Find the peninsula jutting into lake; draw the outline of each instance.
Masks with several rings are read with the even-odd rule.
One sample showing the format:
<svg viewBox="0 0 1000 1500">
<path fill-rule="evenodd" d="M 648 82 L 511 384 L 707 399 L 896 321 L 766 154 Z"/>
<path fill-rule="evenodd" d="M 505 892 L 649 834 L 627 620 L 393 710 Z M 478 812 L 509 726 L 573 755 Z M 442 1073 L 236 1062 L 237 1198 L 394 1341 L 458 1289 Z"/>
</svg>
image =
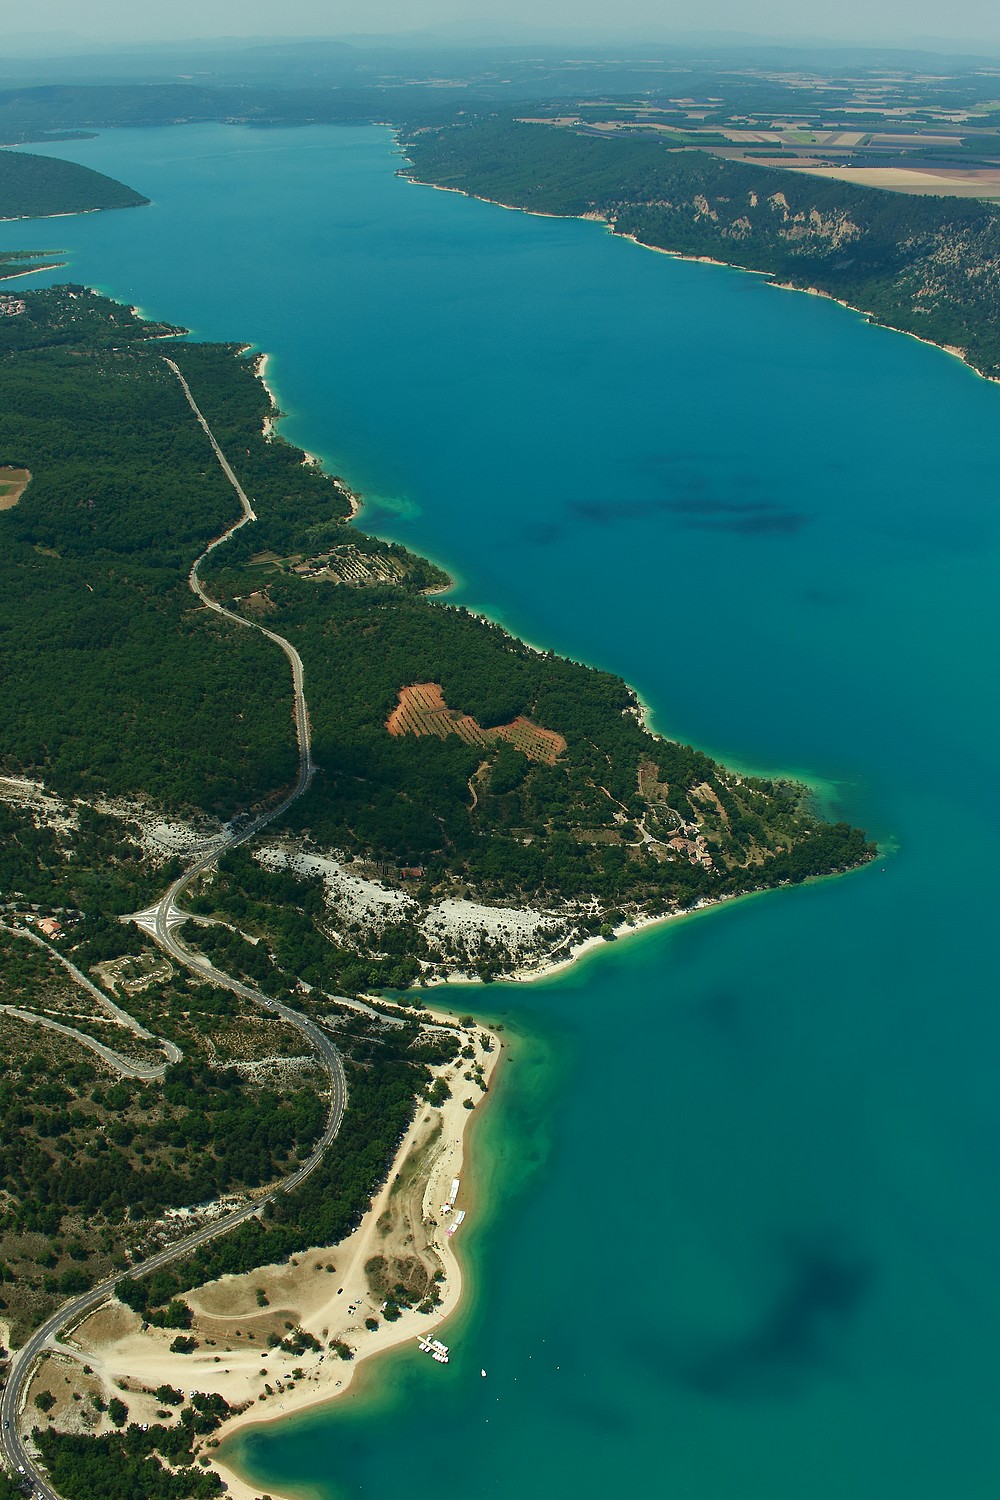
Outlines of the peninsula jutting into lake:
<svg viewBox="0 0 1000 1500">
<path fill-rule="evenodd" d="M 111 1301 L 42 1364 L 25 1412 L 62 1494 L 113 1464 L 131 1482 L 214 1455 L 220 1417 L 258 1423 L 344 1390 L 366 1351 L 402 1341 L 350 1399 L 295 1423 L 245 1427 L 223 1458 L 255 1478 L 246 1495 L 386 1484 L 414 1433 L 447 1410 L 507 1484 L 545 1482 L 543 1432 L 568 1464 L 588 1389 L 611 1422 L 625 1380 L 635 1419 L 630 1476 L 685 1475 L 699 1496 L 729 1492 L 727 1446 L 749 1399 L 762 1435 L 804 1404 L 829 1416 L 831 1365 L 854 1367 L 835 1488 L 851 1470 L 896 1311 L 880 1262 L 911 1286 L 922 1262 L 895 1240 L 904 1170 L 892 1122 L 942 1055 L 935 1006 L 913 1009 L 946 964 L 973 977 L 939 920 L 918 977 L 898 944 L 944 854 L 923 818 L 937 731 L 887 670 L 921 655 L 921 706 L 930 683 L 959 744 L 971 745 L 962 678 L 942 674 L 911 590 L 927 569 L 948 586 L 954 640 L 972 639 L 989 512 L 980 482 L 935 525 L 956 452 L 982 475 L 991 388 L 929 350 L 724 270 L 643 257 L 592 223 L 533 219 L 400 183 L 387 131 L 242 132 L 215 128 L 106 136 L 69 148 L 150 194 L 154 208 L 60 222 L 73 286 L 18 296 L 21 347 L 2 363 L 17 423 L 8 463 L 12 666 L 30 684 L 28 618 L 60 691 L 57 715 L 40 681 L 23 700 L 7 791 L 20 908 L 3 916 L 10 972 L 35 1120 L 19 1137 L 49 1157 L 68 1211 L 26 1195 L 5 1250 L 7 1317 L 84 1296 L 119 1254 L 138 1261 Z M 654 1366 L 629 1342 L 606 1368 L 579 1344 L 577 1321 L 601 1267 L 573 1224 L 597 1185 L 640 1205 L 661 1249 L 667 1279 L 644 1316 Z M 269 255 L 254 245 L 232 304 L 183 283 L 173 237 L 258 171 L 262 153 L 283 163 Z M 863 413 L 888 388 L 935 412 L 918 464 L 856 416 L 850 453 L 808 421 L 851 374 Z M 332 189 L 320 217 L 339 276 L 298 276 L 313 317 L 256 296 L 253 264 L 294 264 L 301 188 L 322 166 Z M 880 829 L 883 859 L 803 802 L 803 776 L 760 776 L 646 731 L 630 680 L 655 715 L 708 746 L 739 745 L 748 764 L 804 766 L 842 784 L 819 803 Z M 614 931 L 774 883 L 795 887 L 609 945 Z M 962 1115 L 919 1117 L 947 1159 L 956 1214 L 977 1170 L 953 1171 Z M 884 1476 L 906 1466 L 893 1423 L 916 1394 L 899 1370 L 883 1402 Z M 809 1438 L 795 1420 L 795 1443 L 768 1445 L 775 1494 L 799 1482 Z M 530 989 L 502 983 L 510 971 L 560 960 L 591 939 L 595 955 Z M 486 285 L 493 344 L 473 360 L 459 316 Z M 799 850 L 820 870 L 868 861 L 852 879 L 812 882 L 780 861 Z M 142 1276 L 142 1257 L 193 1232 L 204 1241 Z M 667 1449 L 648 1445 L 652 1399 L 679 1423 Z M 495 979 L 490 991 L 411 989 L 462 972 Z M 941 1342 L 948 1306 L 926 1295 L 926 1338 Z M 484 1291 L 453 1315 L 461 1279 L 453 1252 Z M 255 516 L 204 557 L 191 592 L 190 563 L 248 510 Z M 52 417 L 73 429 L 74 468 L 62 458 Z M 255 375 L 261 348 L 284 422 Z M 48 429 L 33 417 L 32 390 L 45 381 Z M 208 1241 L 219 1211 L 250 1214 Z M 471 1161 L 457 1154 L 467 1121 L 477 1122 Z M 615 1445 L 592 1449 L 590 1485 Z M 531 349 L 507 308 L 532 317 Z M 808 349 L 780 396 L 773 379 Z M 55 1071 L 68 1098 L 42 1098 Z M 209 261 L 201 286 L 225 284 Z M 198 1466 L 181 1483 L 212 1486 Z"/>
</svg>

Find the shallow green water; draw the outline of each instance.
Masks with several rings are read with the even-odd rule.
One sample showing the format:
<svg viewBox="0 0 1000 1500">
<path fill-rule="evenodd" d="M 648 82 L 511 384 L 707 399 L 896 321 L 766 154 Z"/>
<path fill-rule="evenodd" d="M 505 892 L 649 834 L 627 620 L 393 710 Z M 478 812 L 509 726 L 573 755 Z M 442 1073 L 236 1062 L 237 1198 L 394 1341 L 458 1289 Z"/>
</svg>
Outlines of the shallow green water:
<svg viewBox="0 0 1000 1500">
<path fill-rule="evenodd" d="M 610 238 L 595 224 L 536 219 L 399 183 L 385 130 L 249 131 L 194 127 L 118 134 L 53 150 L 117 175 L 155 198 L 151 209 L 0 228 L 3 246 L 69 245 L 74 275 L 209 337 L 252 340 L 269 351 L 291 438 L 320 453 L 369 496 L 364 524 L 431 554 L 462 578 L 456 596 L 535 641 L 617 670 L 638 687 L 660 727 L 747 766 L 798 769 L 832 784 L 834 803 L 895 850 L 858 876 L 756 899 L 623 942 L 548 983 L 493 988 L 481 998 L 520 1030 L 500 1107 L 481 1122 L 492 1208 L 463 1232 L 478 1296 L 448 1335 L 458 1355 L 445 1371 L 407 1353 L 371 1371 L 357 1400 L 241 1439 L 238 1452 L 262 1489 L 429 1500 L 443 1489 L 531 1500 L 562 1490 L 587 1497 L 642 1490 L 686 1500 L 994 1499 L 1000 1479 L 996 1363 L 1000 1337 L 996 952 L 998 713 L 994 686 L 1000 507 L 999 392 L 946 356 L 817 299 L 779 293 L 754 276 L 672 261 Z"/>
</svg>

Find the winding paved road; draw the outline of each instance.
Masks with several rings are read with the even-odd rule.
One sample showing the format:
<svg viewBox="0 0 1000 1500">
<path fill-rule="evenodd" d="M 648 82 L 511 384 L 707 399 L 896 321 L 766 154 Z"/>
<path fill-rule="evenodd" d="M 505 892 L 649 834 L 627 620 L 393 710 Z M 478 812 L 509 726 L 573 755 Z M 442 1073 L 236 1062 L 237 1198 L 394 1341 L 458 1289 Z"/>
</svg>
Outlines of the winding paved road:
<svg viewBox="0 0 1000 1500">
<path fill-rule="evenodd" d="M 329 1079 L 331 1103 L 326 1127 L 309 1156 L 291 1176 L 252 1202 L 131 1267 L 127 1274 L 138 1277 L 160 1268 L 261 1212 L 267 1203 L 299 1186 L 319 1165 L 340 1128 L 347 1100 L 343 1063 L 330 1037 L 313 1021 L 287 1005 L 226 974 L 190 952 L 175 931 L 187 917 L 177 903 L 191 881 L 214 863 L 224 852 L 247 841 L 296 801 L 307 790 L 314 773 L 302 661 L 294 647 L 283 637 L 222 607 L 205 592 L 198 574 L 203 560 L 242 526 L 256 519 L 251 503 L 220 448 L 176 363 L 168 358 L 164 360 L 176 376 L 193 411 L 241 503 L 243 515 L 208 546 L 191 567 L 188 581 L 192 590 L 207 607 L 244 628 L 257 630 L 282 649 L 292 669 L 299 770 L 293 790 L 279 803 L 205 852 L 172 884 L 159 902 L 133 918 L 167 954 L 202 978 L 234 993 L 277 1015 L 297 1029 L 317 1055 Z M 12 1470 L 25 1476 L 45 1500 L 60 1499 L 31 1456 L 18 1431 L 20 1414 L 36 1362 L 45 1348 L 68 1325 L 76 1325 L 113 1293 L 122 1272 L 63 1304 L 12 1357 L 9 1378 L 0 1398 L 0 1448 Z"/>
<path fill-rule="evenodd" d="M 14 927 L 0 921 L 0 930 L 8 935 L 27 939 L 61 964 L 69 973 L 76 983 L 101 1004 L 124 1027 L 139 1039 L 156 1043 L 163 1052 L 168 1063 L 178 1063 L 184 1054 L 172 1041 L 157 1037 L 94 984 L 68 957 L 28 928 Z M 151 1068 L 135 1067 L 121 1059 L 117 1053 L 76 1029 L 49 1020 L 44 1016 L 6 1006 L 5 1010 L 72 1036 L 102 1056 L 127 1076 L 149 1079 L 163 1078 L 167 1063 Z"/>
<path fill-rule="evenodd" d="M 166 1062 L 156 1065 L 143 1064 L 134 1059 L 127 1058 L 78 1029 L 48 1016 L 7 1004 L 0 1004 L 0 1012 L 64 1035 L 89 1049 L 105 1061 L 122 1076 L 147 1081 L 163 1079 L 167 1066 Z"/>
</svg>

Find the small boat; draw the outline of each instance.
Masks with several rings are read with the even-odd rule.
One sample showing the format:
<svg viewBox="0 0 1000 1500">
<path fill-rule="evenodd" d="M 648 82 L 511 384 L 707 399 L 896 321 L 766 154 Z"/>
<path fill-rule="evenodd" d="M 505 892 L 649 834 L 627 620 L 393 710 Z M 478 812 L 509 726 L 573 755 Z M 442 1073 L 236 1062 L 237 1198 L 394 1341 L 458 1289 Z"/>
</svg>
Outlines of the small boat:
<svg viewBox="0 0 1000 1500">
<path fill-rule="evenodd" d="M 418 1346 L 422 1352 L 429 1353 L 435 1361 L 443 1364 L 449 1362 L 449 1348 L 438 1340 L 433 1340 L 422 1334 L 417 1340 Z"/>
</svg>

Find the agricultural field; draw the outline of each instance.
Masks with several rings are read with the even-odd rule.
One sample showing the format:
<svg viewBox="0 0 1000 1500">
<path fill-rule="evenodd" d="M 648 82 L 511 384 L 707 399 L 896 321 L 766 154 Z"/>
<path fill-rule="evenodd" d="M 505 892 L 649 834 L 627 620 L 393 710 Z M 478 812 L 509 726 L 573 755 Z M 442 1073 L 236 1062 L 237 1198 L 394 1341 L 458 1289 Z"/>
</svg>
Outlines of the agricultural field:
<svg viewBox="0 0 1000 1500">
<path fill-rule="evenodd" d="M 387 732 L 396 737 L 408 734 L 419 736 L 434 735 L 442 739 L 454 734 L 470 745 L 490 746 L 504 739 L 531 760 L 552 766 L 567 749 L 567 742 L 562 735 L 535 724 L 522 714 L 508 724 L 484 729 L 473 716 L 448 708 L 439 684 L 424 683 L 401 688 L 399 699 L 386 724 Z"/>
</svg>

